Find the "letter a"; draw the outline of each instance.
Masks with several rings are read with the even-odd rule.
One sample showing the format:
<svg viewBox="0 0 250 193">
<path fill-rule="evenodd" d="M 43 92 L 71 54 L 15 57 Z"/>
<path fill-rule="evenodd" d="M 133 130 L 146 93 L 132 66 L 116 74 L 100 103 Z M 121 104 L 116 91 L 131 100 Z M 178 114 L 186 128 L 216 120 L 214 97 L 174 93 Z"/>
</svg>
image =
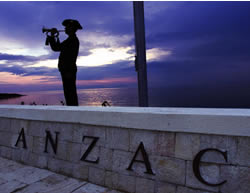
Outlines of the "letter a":
<svg viewBox="0 0 250 193">
<path fill-rule="evenodd" d="M 25 137 L 24 128 L 22 128 L 20 133 L 19 134 L 18 138 L 15 145 L 17 147 L 18 146 L 18 142 L 21 140 L 23 143 L 23 148 L 26 149 L 27 149 L 26 141 Z"/>
<path fill-rule="evenodd" d="M 154 175 L 153 171 L 152 171 L 150 162 L 149 161 L 148 156 L 145 150 L 144 146 L 142 142 L 140 142 L 140 144 L 128 168 L 126 169 L 129 170 L 133 171 L 132 166 L 134 162 L 144 163 L 146 167 L 146 170 L 148 171 L 144 172 L 152 175 Z M 143 158 L 143 160 L 136 160 L 137 155 L 139 152 L 140 151 L 141 151 Z"/>
</svg>

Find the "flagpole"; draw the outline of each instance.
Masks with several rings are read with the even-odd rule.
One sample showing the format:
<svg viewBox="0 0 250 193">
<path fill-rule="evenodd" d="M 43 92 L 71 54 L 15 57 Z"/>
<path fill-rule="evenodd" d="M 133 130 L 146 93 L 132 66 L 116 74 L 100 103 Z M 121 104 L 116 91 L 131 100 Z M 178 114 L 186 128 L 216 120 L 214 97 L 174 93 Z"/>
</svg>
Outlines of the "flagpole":
<svg viewBox="0 0 250 193">
<path fill-rule="evenodd" d="M 133 2 L 134 16 L 134 24 L 135 40 L 136 56 L 135 63 L 135 67 L 137 72 L 138 82 L 139 106 L 142 107 L 148 107 L 148 96 L 147 75 L 146 54 L 145 36 L 145 32 L 144 13 L 144 2 L 142 1 L 135 1 Z"/>
</svg>

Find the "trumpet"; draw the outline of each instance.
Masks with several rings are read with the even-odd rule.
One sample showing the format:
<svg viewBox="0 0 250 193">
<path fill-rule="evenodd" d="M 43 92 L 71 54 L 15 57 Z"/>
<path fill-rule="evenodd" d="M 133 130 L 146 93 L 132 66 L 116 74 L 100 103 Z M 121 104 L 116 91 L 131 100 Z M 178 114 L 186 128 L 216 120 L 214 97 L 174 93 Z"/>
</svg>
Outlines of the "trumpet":
<svg viewBox="0 0 250 193">
<path fill-rule="evenodd" d="M 42 30 L 42 32 L 47 34 L 50 33 L 52 34 L 50 35 L 57 36 L 59 35 L 59 32 L 65 32 L 65 30 L 57 30 L 57 28 L 51 28 L 51 29 L 43 27 Z"/>
<path fill-rule="evenodd" d="M 42 29 L 42 33 L 46 33 L 47 36 L 46 40 L 45 45 L 49 45 L 49 41 L 48 37 L 49 33 L 48 35 L 49 32 L 51 36 L 56 37 L 58 37 L 60 32 L 65 32 L 65 30 L 58 30 L 55 28 L 51 28 L 51 29 L 43 27 Z"/>
</svg>

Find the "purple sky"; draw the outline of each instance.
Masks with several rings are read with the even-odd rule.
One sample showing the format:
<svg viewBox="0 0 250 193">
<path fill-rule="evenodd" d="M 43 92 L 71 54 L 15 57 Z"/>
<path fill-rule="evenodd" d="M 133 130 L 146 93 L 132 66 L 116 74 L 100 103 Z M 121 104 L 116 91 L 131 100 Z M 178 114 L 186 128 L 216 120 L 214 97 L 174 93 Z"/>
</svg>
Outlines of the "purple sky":
<svg viewBox="0 0 250 193">
<path fill-rule="evenodd" d="M 41 33 L 42 26 L 62 28 L 61 21 L 69 18 L 76 19 L 83 25 L 83 30 L 77 33 L 81 44 L 80 51 L 77 63 L 78 67 L 78 88 L 103 87 L 137 87 L 137 77 L 133 63 L 135 53 L 134 49 L 133 12 L 132 2 L 77 2 L 0 2 L 0 92 L 16 92 L 34 90 L 45 90 L 62 89 L 60 75 L 57 69 L 57 63 L 58 53 L 52 52 L 49 47 L 45 46 L 45 34 Z M 250 2 L 154 2 L 144 2 L 145 10 L 146 41 L 148 64 L 148 81 L 149 87 L 204 88 L 232 88 L 241 87 L 247 89 L 250 85 L 250 27 L 249 23 L 250 13 Z M 65 39 L 66 35 L 60 34 L 61 40 Z"/>
</svg>

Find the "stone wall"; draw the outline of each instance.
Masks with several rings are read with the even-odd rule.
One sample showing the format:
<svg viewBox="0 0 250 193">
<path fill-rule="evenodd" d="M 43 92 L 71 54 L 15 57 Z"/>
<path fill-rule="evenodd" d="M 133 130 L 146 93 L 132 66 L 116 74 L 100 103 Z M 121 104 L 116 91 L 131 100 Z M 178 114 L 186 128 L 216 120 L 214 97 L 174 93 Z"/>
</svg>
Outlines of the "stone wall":
<svg viewBox="0 0 250 193">
<path fill-rule="evenodd" d="M 131 193 L 240 193 L 249 193 L 250 185 L 250 110 L 212 109 L 157 108 L 127 108 L 65 107 L 47 107 L 9 106 L 0 106 L 0 156 L 34 166 L 47 169 L 70 176 L 82 179 L 96 184 Z"/>
</svg>

